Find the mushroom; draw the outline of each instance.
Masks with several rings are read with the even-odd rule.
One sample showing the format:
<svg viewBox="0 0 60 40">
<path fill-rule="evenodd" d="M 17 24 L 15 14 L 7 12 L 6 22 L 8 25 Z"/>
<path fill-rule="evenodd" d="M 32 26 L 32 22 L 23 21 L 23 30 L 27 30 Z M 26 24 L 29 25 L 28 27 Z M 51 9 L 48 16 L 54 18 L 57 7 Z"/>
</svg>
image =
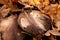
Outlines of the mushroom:
<svg viewBox="0 0 60 40">
<path fill-rule="evenodd" d="M 23 40 L 24 36 L 18 28 L 18 26 L 17 19 L 15 15 L 11 15 L 11 16 L 3 18 L 0 20 L 0 32 L 2 36 L 1 37 L 2 39 L 0 40 Z"/>
<path fill-rule="evenodd" d="M 34 35 L 34 37 L 35 37 L 39 40 L 41 40 L 40 36 L 41 38 L 42 36 L 40 35 L 43 35 L 46 31 L 50 30 L 51 26 L 52 28 L 51 24 L 51 20 L 49 16 L 40 12 L 41 11 L 32 10 L 30 13 L 29 11 L 27 12 L 25 11 L 20 14 L 18 19 L 18 23 L 22 29 L 28 33 L 30 33 Z"/>
</svg>

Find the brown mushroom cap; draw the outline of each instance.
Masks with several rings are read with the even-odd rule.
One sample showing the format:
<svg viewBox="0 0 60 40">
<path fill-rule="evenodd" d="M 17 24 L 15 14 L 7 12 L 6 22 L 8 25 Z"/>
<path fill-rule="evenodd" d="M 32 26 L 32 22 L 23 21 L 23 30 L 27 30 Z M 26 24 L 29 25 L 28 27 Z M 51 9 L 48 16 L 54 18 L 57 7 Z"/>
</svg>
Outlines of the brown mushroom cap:
<svg viewBox="0 0 60 40">
<path fill-rule="evenodd" d="M 25 12 L 20 14 L 18 19 L 18 23 L 23 30 L 30 33 L 35 34 L 41 34 L 45 32 L 50 29 L 51 25 L 51 21 L 50 17 L 45 14 L 43 14 L 39 11 L 33 10 L 29 13 L 27 13 Z"/>
<path fill-rule="evenodd" d="M 0 33 L 2 33 L 2 39 L 7 40 L 24 40 L 22 39 L 26 36 L 20 32 L 22 31 L 17 28 L 18 24 L 17 23 L 17 19 L 15 15 L 11 15 L 11 16 L 4 18 L 1 19 L 0 22 L 1 20 L 0 25 Z"/>
<path fill-rule="evenodd" d="M 9 30 L 7 29 L 15 25 L 16 27 L 17 23 L 16 25 L 17 22 L 14 21 L 16 21 L 16 17 L 12 15 L 13 16 L 5 17 L 7 18 L 2 18 L 0 25 L 0 31 L 1 31 Z"/>
</svg>

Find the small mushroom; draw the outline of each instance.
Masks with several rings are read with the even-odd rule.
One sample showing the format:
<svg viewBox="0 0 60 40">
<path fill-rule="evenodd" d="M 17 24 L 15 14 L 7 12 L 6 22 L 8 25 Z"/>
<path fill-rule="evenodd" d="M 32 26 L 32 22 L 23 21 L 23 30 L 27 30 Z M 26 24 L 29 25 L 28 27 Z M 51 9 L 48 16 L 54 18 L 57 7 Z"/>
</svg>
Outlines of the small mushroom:
<svg viewBox="0 0 60 40">
<path fill-rule="evenodd" d="M 1 21 L 0 24 L 0 32 L 2 36 L 0 37 L 4 40 L 23 40 L 24 36 L 21 32 L 20 30 L 19 32 L 18 26 L 17 19 L 15 15 L 11 15 L 11 16 L 3 18 L 0 20 Z"/>
</svg>

